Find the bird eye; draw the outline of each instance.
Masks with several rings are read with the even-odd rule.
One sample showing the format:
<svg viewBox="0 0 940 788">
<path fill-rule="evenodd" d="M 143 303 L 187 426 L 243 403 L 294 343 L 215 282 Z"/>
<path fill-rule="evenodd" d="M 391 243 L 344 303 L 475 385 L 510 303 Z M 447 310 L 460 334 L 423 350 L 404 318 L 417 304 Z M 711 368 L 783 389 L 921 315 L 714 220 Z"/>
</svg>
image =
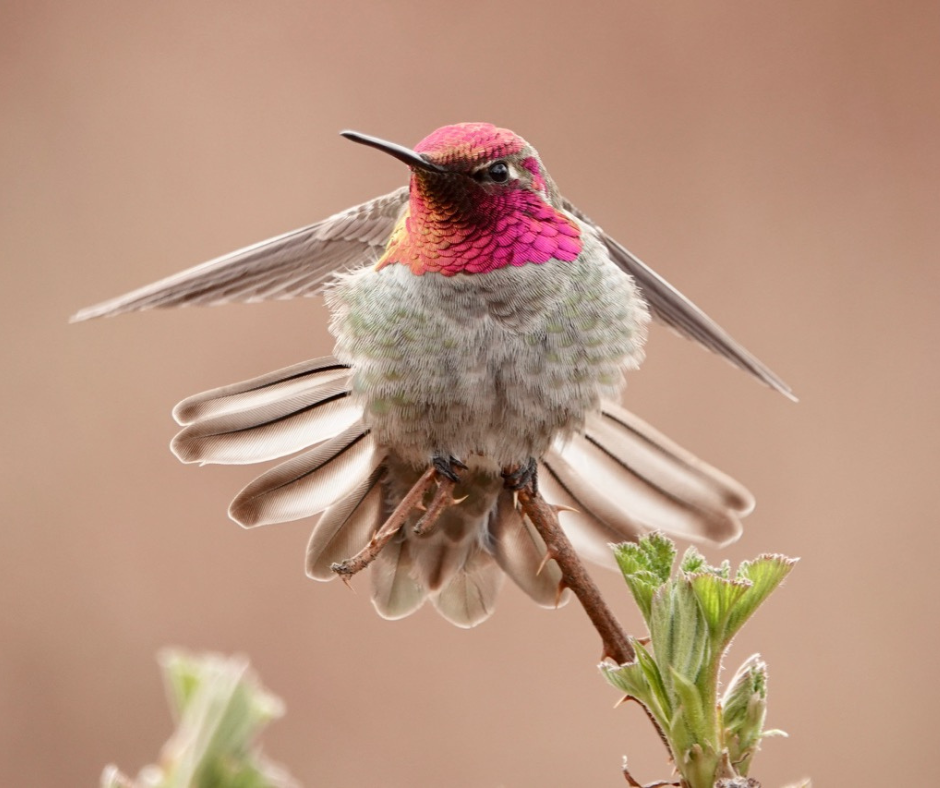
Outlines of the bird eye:
<svg viewBox="0 0 940 788">
<path fill-rule="evenodd" d="M 493 182 L 500 183 L 505 183 L 509 178 L 509 169 L 505 162 L 497 161 L 489 166 L 487 170 L 489 177 Z"/>
</svg>

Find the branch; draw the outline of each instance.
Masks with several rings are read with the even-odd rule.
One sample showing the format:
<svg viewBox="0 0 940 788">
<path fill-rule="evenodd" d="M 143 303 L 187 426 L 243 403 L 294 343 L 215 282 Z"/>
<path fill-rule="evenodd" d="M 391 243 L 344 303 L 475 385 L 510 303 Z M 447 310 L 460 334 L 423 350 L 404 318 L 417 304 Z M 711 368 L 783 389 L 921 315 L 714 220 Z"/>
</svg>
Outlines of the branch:
<svg viewBox="0 0 940 788">
<path fill-rule="evenodd" d="M 602 598 L 598 588 L 588 574 L 558 522 L 557 509 L 546 502 L 531 485 L 518 492 L 518 499 L 524 512 L 541 536 L 546 545 L 550 557 L 556 561 L 561 570 L 563 584 L 575 593 L 603 642 L 604 657 L 608 657 L 620 664 L 632 663 L 635 658 L 635 653 L 626 634 Z"/>
<path fill-rule="evenodd" d="M 430 466 L 412 487 L 385 522 L 372 537 L 369 543 L 355 555 L 340 562 L 331 565 L 331 570 L 345 580 L 370 565 L 390 540 L 394 537 L 410 515 L 422 502 L 425 493 L 435 477 L 436 471 Z"/>
</svg>

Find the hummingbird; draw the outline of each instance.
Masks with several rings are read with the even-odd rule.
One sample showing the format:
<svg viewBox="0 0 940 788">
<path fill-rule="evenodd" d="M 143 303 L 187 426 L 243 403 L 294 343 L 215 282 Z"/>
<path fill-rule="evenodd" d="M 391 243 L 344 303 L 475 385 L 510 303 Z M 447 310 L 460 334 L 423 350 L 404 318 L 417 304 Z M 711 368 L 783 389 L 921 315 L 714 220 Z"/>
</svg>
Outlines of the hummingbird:
<svg viewBox="0 0 940 788">
<path fill-rule="evenodd" d="M 564 510 L 562 527 L 583 558 L 613 567 L 609 546 L 657 529 L 688 540 L 727 544 L 737 539 L 755 500 L 742 485 L 683 449 L 618 404 L 625 374 L 639 367 L 651 316 L 793 399 L 790 388 L 695 305 L 561 195 L 534 147 L 516 133 L 487 123 L 461 123 L 438 128 L 412 149 L 358 132 L 344 131 L 342 136 L 390 155 L 410 168 L 410 184 L 313 224 L 242 249 L 77 313 L 73 322 L 152 308 L 262 301 L 323 293 L 330 312 L 335 354 L 184 399 L 172 412 L 182 428 L 170 446 L 183 463 L 246 464 L 290 457 L 255 479 L 234 498 L 228 514 L 245 528 L 317 516 L 306 552 L 306 574 L 323 582 L 336 576 L 337 563 L 362 551 L 425 473 L 450 482 L 454 496 L 431 532 L 418 533 L 423 497 L 371 563 L 372 602 L 387 620 L 408 616 L 428 601 L 447 621 L 472 628 L 490 616 L 505 575 L 544 608 L 562 604 L 560 571 L 514 496 L 524 484 L 536 485 L 546 500 Z"/>
</svg>

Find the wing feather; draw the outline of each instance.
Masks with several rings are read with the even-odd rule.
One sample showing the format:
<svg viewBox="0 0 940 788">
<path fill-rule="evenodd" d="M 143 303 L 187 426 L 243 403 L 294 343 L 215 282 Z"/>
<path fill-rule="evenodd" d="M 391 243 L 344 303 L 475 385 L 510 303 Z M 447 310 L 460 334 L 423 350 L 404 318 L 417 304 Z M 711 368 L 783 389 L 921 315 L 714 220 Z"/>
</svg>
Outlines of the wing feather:
<svg viewBox="0 0 940 788">
<path fill-rule="evenodd" d="M 192 305 L 213 305 L 231 302 L 252 302 L 312 295 L 335 272 L 365 262 L 379 253 L 384 246 L 407 199 L 407 186 L 341 212 L 321 221 L 241 249 L 102 303 L 80 310 L 70 320 L 74 322 L 148 309 Z"/>
<path fill-rule="evenodd" d="M 791 389 L 781 378 L 735 340 L 700 308 L 621 244 L 606 233 L 580 210 L 569 202 L 563 201 L 564 208 L 581 220 L 597 230 L 613 261 L 635 279 L 654 316 L 684 336 L 700 344 L 794 401 L 797 399 Z"/>
</svg>

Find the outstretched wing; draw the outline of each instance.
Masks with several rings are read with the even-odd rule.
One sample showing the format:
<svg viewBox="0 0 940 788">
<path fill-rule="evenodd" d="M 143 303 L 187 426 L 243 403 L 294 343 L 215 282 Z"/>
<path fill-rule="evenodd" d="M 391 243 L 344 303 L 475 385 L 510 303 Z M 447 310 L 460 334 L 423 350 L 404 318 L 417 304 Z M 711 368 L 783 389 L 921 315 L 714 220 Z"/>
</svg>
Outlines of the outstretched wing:
<svg viewBox="0 0 940 788">
<path fill-rule="evenodd" d="M 596 228 L 613 261 L 634 278 L 655 317 L 681 334 L 723 357 L 734 365 L 750 373 L 769 386 L 795 401 L 791 388 L 777 375 L 741 345 L 695 304 L 612 237 L 607 234 L 587 216 L 565 199 L 564 208 L 582 221 Z"/>
<path fill-rule="evenodd" d="M 81 310 L 70 319 L 74 322 L 160 307 L 248 302 L 312 295 L 334 272 L 363 262 L 382 251 L 407 199 L 407 186 L 341 212 L 321 221 L 220 257 L 108 301 Z"/>
<path fill-rule="evenodd" d="M 382 251 L 408 198 L 407 186 L 310 225 L 225 255 L 108 301 L 81 310 L 70 318 L 74 322 L 161 307 L 202 305 L 282 299 L 314 294 L 334 272 L 359 264 Z M 564 208 L 583 221 L 596 227 L 613 260 L 636 279 L 655 317 L 706 347 L 790 398 L 795 399 L 789 386 L 713 321 L 704 312 L 570 203 L 564 200 Z"/>
</svg>

